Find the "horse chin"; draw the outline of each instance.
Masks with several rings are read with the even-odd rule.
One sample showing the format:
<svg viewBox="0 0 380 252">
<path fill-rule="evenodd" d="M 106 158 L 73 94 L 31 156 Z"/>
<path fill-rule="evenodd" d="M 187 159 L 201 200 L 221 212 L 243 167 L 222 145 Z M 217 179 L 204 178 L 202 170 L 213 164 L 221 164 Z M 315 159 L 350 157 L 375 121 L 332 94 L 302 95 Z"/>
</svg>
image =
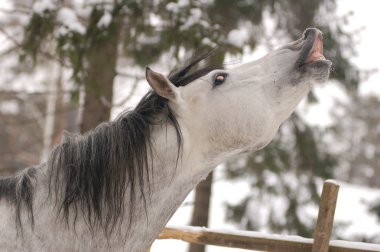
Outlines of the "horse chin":
<svg viewBox="0 0 380 252">
<path fill-rule="evenodd" d="M 328 60 L 324 59 L 322 60 L 318 60 L 308 63 L 303 66 L 304 73 L 306 78 L 313 80 L 316 82 L 321 83 L 327 81 L 329 77 L 332 64 L 332 62 Z"/>
</svg>

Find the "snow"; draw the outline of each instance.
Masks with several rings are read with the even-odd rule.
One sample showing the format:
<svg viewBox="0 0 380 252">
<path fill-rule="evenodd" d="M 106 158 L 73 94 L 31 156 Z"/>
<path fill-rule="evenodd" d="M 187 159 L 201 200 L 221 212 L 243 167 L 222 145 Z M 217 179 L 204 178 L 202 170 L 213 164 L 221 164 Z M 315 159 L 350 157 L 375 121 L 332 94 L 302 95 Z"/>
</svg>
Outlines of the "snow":
<svg viewBox="0 0 380 252">
<path fill-rule="evenodd" d="M 367 250 L 379 252 L 380 250 L 380 245 L 375 244 L 371 244 L 360 242 L 350 242 L 338 240 L 334 240 L 329 242 L 330 246 L 334 246 L 344 248 L 348 248 L 362 250 Z"/>
<path fill-rule="evenodd" d="M 166 9 L 169 11 L 173 12 L 174 13 L 179 13 L 181 7 L 182 8 L 187 7 L 189 4 L 189 0 L 178 0 L 178 2 L 171 2 L 166 5 Z"/>
<path fill-rule="evenodd" d="M 59 22 L 67 28 L 72 31 L 75 32 L 82 34 L 84 34 L 86 30 L 84 26 L 80 23 L 76 14 L 72 9 L 66 7 L 62 7 L 58 12 L 57 17 L 58 22 Z"/>
<path fill-rule="evenodd" d="M 348 225 L 340 229 L 338 225 L 334 233 L 349 240 L 352 237 L 364 235 L 369 236 L 378 237 L 380 233 L 380 224 L 375 215 L 374 214 L 370 214 L 368 210 L 370 203 L 377 201 L 378 202 L 380 198 L 380 189 L 372 189 L 360 186 L 348 184 L 343 182 L 339 182 L 340 186 L 335 214 L 335 223 L 343 223 Z"/>
<path fill-rule="evenodd" d="M 173 13 L 177 13 L 179 12 L 179 8 L 178 4 L 174 2 L 171 2 L 167 4 L 166 7 L 167 10 L 173 12 Z"/>
<path fill-rule="evenodd" d="M 198 0 L 198 2 L 202 5 L 209 5 L 213 3 L 215 1 L 213 0 Z"/>
<path fill-rule="evenodd" d="M 158 15 L 154 13 L 150 13 L 149 16 L 149 20 L 152 26 L 157 27 L 157 29 L 159 29 L 162 23 L 163 23 L 161 17 Z"/>
<path fill-rule="evenodd" d="M 16 54 L 15 56 L 4 57 L 0 58 L 0 63 L 2 66 L 0 69 L 0 86 L 1 90 L 10 91 L 16 91 L 24 93 L 41 92 L 45 91 L 47 78 L 46 73 L 46 67 L 36 67 L 32 73 L 21 72 L 16 75 L 14 74 L 14 70 L 20 62 Z M 49 78 L 52 76 L 50 74 Z"/>
<path fill-rule="evenodd" d="M 336 180 L 330 179 L 329 179 L 324 182 L 326 183 L 332 184 L 338 186 L 339 186 L 339 184 Z"/>
<path fill-rule="evenodd" d="M 80 19 L 84 19 L 84 20 L 88 19 L 92 11 L 92 4 L 90 4 L 90 1 L 83 2 L 85 1 L 83 0 L 72 0 L 72 4 L 71 6 L 72 8 Z M 101 7 L 104 8 L 106 10 L 111 11 L 107 9 L 110 8 L 111 8 L 112 5 L 110 4 L 105 4 Z"/>
<path fill-rule="evenodd" d="M 0 104 L 0 108 L 1 114 L 10 114 L 14 115 L 18 113 L 19 113 L 20 108 L 19 107 L 19 102 L 18 104 L 17 100 L 5 100 L 7 101 L 2 101 Z"/>
<path fill-rule="evenodd" d="M 56 7 L 54 3 L 50 0 L 43 0 L 35 2 L 32 8 L 34 12 L 40 15 L 43 15 L 46 10 L 48 10 L 50 11 L 55 9 Z"/>
<path fill-rule="evenodd" d="M 104 27 L 108 27 L 112 20 L 112 16 L 110 12 L 106 11 L 102 17 L 100 19 L 97 24 L 97 27 L 101 28 Z"/>
<path fill-rule="evenodd" d="M 138 40 L 137 38 L 138 43 L 145 44 L 155 44 L 159 43 L 160 39 L 160 36 L 156 35 L 150 36 L 148 36 L 144 33 L 142 33 L 138 38 Z"/>
<path fill-rule="evenodd" d="M 339 84 L 335 81 L 331 81 L 327 83 L 320 85 L 315 85 L 313 88 L 313 92 L 319 102 L 315 104 L 306 104 L 306 100 L 303 100 L 297 110 L 300 114 L 310 125 L 314 125 L 324 127 L 330 127 L 333 123 L 333 119 L 331 116 L 330 110 L 335 107 L 336 109 L 336 101 L 345 103 L 349 102 L 349 98 L 347 94 Z"/>
<path fill-rule="evenodd" d="M 282 222 L 286 217 L 284 211 L 280 210 L 288 208 L 288 201 L 283 197 L 277 196 L 279 197 L 272 197 L 266 194 L 265 197 L 261 196 L 259 201 L 259 197 L 251 196 L 246 211 L 246 216 L 244 221 L 251 221 L 251 225 L 252 223 L 256 229 L 260 230 L 260 232 L 272 232 L 269 230 L 268 223 L 269 219 L 272 218 L 278 220 L 278 223 Z M 254 194 L 256 195 L 260 194 L 259 190 L 255 190 Z M 273 209 L 278 209 L 278 211 L 273 211 Z M 257 201 L 254 199 L 258 199 Z M 257 206 L 260 205 L 260 207 Z"/>
<path fill-rule="evenodd" d="M 217 44 L 211 41 L 208 37 L 204 37 L 201 42 L 204 46 L 205 45 L 212 47 L 215 47 Z"/>
<path fill-rule="evenodd" d="M 248 41 L 249 37 L 249 36 L 248 32 L 244 29 L 234 29 L 230 31 L 227 37 L 228 44 L 229 43 L 237 47 L 241 47 Z"/>
<path fill-rule="evenodd" d="M 179 7 L 185 7 L 189 5 L 190 4 L 189 0 L 178 0 L 177 4 L 178 4 Z"/>
<path fill-rule="evenodd" d="M 194 8 L 190 9 L 190 14 L 187 18 L 185 23 L 180 27 L 181 30 L 185 30 L 194 25 L 200 23 L 202 15 L 202 13 L 201 9 L 197 8 Z"/>
</svg>

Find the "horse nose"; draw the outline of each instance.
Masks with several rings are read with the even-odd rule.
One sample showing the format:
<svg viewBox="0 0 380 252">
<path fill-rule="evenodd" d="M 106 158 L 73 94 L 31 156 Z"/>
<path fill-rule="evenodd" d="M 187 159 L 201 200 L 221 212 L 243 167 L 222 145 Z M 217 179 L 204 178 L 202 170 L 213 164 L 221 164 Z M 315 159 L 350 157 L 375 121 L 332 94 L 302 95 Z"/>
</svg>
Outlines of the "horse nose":
<svg viewBox="0 0 380 252">
<path fill-rule="evenodd" d="M 304 40 L 306 40 L 308 36 L 313 35 L 315 36 L 313 37 L 317 37 L 318 36 L 322 38 L 322 33 L 319 29 L 315 28 L 310 28 L 306 29 L 303 33 L 303 36 L 302 36 Z"/>
</svg>

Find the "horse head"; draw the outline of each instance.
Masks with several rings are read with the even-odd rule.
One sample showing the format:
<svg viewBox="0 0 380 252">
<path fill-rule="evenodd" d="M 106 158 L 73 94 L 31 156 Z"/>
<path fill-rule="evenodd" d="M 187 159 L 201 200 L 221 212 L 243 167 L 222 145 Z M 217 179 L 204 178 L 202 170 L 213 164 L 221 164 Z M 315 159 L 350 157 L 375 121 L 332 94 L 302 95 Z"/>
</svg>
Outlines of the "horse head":
<svg viewBox="0 0 380 252">
<path fill-rule="evenodd" d="M 281 124 L 293 111 L 302 98 L 306 96 L 313 84 L 326 81 L 330 73 L 331 62 L 323 57 L 323 38 L 320 30 L 313 28 L 308 28 L 303 34 L 301 38 L 277 49 L 258 60 L 230 69 L 215 69 L 187 84 L 182 86 L 176 86 L 166 77 L 147 68 L 146 75 L 148 82 L 158 95 L 167 99 L 171 108 L 180 122 L 181 127 L 190 133 L 191 139 L 184 139 L 184 142 L 189 141 L 203 150 L 214 165 L 224 161 L 226 157 L 237 152 L 261 149 L 271 141 Z"/>
</svg>

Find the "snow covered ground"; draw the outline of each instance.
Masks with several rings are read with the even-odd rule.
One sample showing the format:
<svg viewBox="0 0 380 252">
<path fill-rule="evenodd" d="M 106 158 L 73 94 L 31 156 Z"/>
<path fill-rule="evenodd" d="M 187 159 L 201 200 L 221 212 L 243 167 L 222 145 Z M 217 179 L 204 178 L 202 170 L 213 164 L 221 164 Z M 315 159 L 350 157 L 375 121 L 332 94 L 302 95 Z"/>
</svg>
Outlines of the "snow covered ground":
<svg viewBox="0 0 380 252">
<path fill-rule="evenodd" d="M 335 230 L 335 232 L 344 237 L 353 237 L 365 234 L 374 237 L 380 237 L 380 223 L 373 214 L 368 214 L 368 203 L 372 202 L 377 199 L 378 202 L 380 199 L 380 189 L 371 189 L 359 186 L 352 185 L 340 182 L 341 187 L 339 193 L 337 207 L 335 215 L 336 222 L 347 224 L 347 227 L 341 230 Z"/>
</svg>

